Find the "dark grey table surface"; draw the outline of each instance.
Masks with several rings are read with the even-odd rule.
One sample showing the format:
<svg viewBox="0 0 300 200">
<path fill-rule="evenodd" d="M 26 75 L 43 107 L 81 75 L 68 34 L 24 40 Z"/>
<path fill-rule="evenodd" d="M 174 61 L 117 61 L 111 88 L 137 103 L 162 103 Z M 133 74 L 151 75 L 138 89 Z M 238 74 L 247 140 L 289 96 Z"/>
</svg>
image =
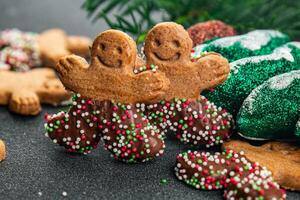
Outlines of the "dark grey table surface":
<svg viewBox="0 0 300 200">
<path fill-rule="evenodd" d="M 176 154 L 189 148 L 182 145 L 173 139 L 168 139 L 165 155 L 157 160 L 143 164 L 126 164 L 115 161 L 100 147 L 92 153 L 86 156 L 66 153 L 64 149 L 54 144 L 44 136 L 43 119 L 44 112 L 55 113 L 62 109 L 44 106 L 43 113 L 36 117 L 26 117 L 13 114 L 8 111 L 6 107 L 0 107 L 0 137 L 6 141 L 8 153 L 5 161 L 0 164 L 0 199 L 207 199 L 211 200 L 221 199 L 222 191 L 216 191 L 212 192 L 195 190 L 176 180 L 173 171 Z M 94 24 L 86 19 L 86 13 L 79 8 L 83 1 L 75 0 L 0 0 L 0 29 L 11 28 L 15 27 L 27 31 L 41 31 L 49 28 L 58 27 L 65 29 L 69 34 L 80 34 L 93 37 L 99 32 L 108 28 L 102 20 Z M 288 199 L 300 199 L 300 194 L 288 192 Z M 161 183 L 161 179 L 167 179 L 166 185 Z"/>
</svg>

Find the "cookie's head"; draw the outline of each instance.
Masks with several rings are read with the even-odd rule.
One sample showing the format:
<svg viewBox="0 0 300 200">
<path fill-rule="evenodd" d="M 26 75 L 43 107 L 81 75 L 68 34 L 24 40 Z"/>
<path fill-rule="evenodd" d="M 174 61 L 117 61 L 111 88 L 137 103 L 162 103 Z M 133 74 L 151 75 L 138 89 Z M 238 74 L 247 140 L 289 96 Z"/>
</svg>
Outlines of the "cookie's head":
<svg viewBox="0 0 300 200">
<path fill-rule="evenodd" d="M 145 42 L 145 54 L 148 61 L 156 61 L 153 63 L 162 62 L 180 62 L 190 60 L 190 51 L 192 47 L 192 42 L 188 34 L 182 26 L 178 24 L 171 22 L 165 22 L 157 25 L 152 28 L 147 35 Z"/>
<path fill-rule="evenodd" d="M 114 30 L 108 30 L 103 32 L 94 40 L 91 51 L 92 59 L 93 64 L 99 63 L 103 66 L 111 68 L 125 68 L 128 66 L 133 66 L 135 62 L 137 51 L 135 42 L 129 36 L 124 33 L 120 31 Z"/>
</svg>

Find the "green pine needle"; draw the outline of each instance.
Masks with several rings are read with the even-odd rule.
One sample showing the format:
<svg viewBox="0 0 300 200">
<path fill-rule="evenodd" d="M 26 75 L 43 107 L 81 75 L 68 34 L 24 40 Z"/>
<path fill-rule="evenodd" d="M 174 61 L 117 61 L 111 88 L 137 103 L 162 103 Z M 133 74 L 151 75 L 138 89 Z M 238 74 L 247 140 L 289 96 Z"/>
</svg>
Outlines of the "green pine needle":
<svg viewBox="0 0 300 200">
<path fill-rule="evenodd" d="M 214 19 L 218 19 L 232 25 L 238 32 L 243 33 L 256 29 L 274 29 L 282 31 L 288 34 L 294 39 L 300 39 L 300 1 L 290 0 L 244 0 L 240 1 L 234 0 L 85 0 L 82 8 L 87 11 L 89 17 L 94 21 L 100 19 L 104 19 L 107 24 L 112 28 L 119 29 L 130 33 L 136 37 L 137 42 L 143 42 L 146 32 L 154 25 L 160 21 L 174 21 L 188 27 L 196 23 Z M 161 13 L 163 18 L 158 21 L 152 17 L 157 14 L 157 12 Z M 117 13 L 112 17 L 112 13 Z"/>
</svg>

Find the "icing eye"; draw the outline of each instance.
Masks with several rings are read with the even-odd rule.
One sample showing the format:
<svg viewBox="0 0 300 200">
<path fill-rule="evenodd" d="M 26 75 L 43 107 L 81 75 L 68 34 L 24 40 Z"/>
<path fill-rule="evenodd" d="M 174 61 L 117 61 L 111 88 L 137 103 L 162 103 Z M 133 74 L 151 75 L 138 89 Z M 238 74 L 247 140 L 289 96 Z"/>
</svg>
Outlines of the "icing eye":
<svg viewBox="0 0 300 200">
<path fill-rule="evenodd" d="M 104 52 L 106 48 L 104 44 L 102 43 L 100 43 L 100 47 Z"/>
<path fill-rule="evenodd" d="M 160 46 L 161 44 L 161 42 L 157 39 L 156 38 L 154 42 L 156 46 Z"/>
<path fill-rule="evenodd" d="M 180 42 L 177 40 L 173 40 L 172 43 L 175 47 L 180 47 Z"/>
<path fill-rule="evenodd" d="M 121 47 L 117 47 L 117 50 L 119 54 L 122 54 L 122 48 Z"/>
</svg>

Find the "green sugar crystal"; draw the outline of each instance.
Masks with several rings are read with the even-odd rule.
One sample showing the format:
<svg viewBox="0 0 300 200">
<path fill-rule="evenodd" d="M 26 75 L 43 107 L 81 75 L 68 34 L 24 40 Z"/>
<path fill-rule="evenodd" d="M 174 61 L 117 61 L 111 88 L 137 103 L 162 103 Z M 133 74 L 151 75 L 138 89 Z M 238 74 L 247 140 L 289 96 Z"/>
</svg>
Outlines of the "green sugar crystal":
<svg viewBox="0 0 300 200">
<path fill-rule="evenodd" d="M 271 54 L 251 57 L 244 58 L 231 63 L 230 64 L 230 73 L 228 79 L 222 84 L 218 86 L 212 91 L 206 91 L 202 94 L 205 96 L 212 102 L 213 102 L 218 106 L 220 106 L 226 109 L 235 116 L 238 112 L 243 102 L 253 89 L 264 83 L 265 81 L 274 76 L 294 70 L 300 69 L 300 42 L 291 42 L 275 49 Z"/>
<path fill-rule="evenodd" d="M 203 54 L 203 52 L 216 52 L 221 54 L 231 62 L 247 57 L 261 55 L 269 54 L 276 48 L 284 44 L 289 41 L 289 37 L 283 33 L 273 30 L 255 30 L 243 35 L 234 36 L 217 39 L 212 41 L 205 44 L 199 45 L 194 48 L 194 53 L 192 53 L 192 58 L 196 58 Z"/>
<path fill-rule="evenodd" d="M 237 127 L 240 134 L 246 138 L 265 139 L 294 139 L 295 127 L 300 116 L 300 70 L 296 70 L 279 75 L 271 78 L 253 90 L 245 100 L 237 117 Z M 298 129 L 298 136 L 300 139 L 299 131 Z"/>
</svg>

